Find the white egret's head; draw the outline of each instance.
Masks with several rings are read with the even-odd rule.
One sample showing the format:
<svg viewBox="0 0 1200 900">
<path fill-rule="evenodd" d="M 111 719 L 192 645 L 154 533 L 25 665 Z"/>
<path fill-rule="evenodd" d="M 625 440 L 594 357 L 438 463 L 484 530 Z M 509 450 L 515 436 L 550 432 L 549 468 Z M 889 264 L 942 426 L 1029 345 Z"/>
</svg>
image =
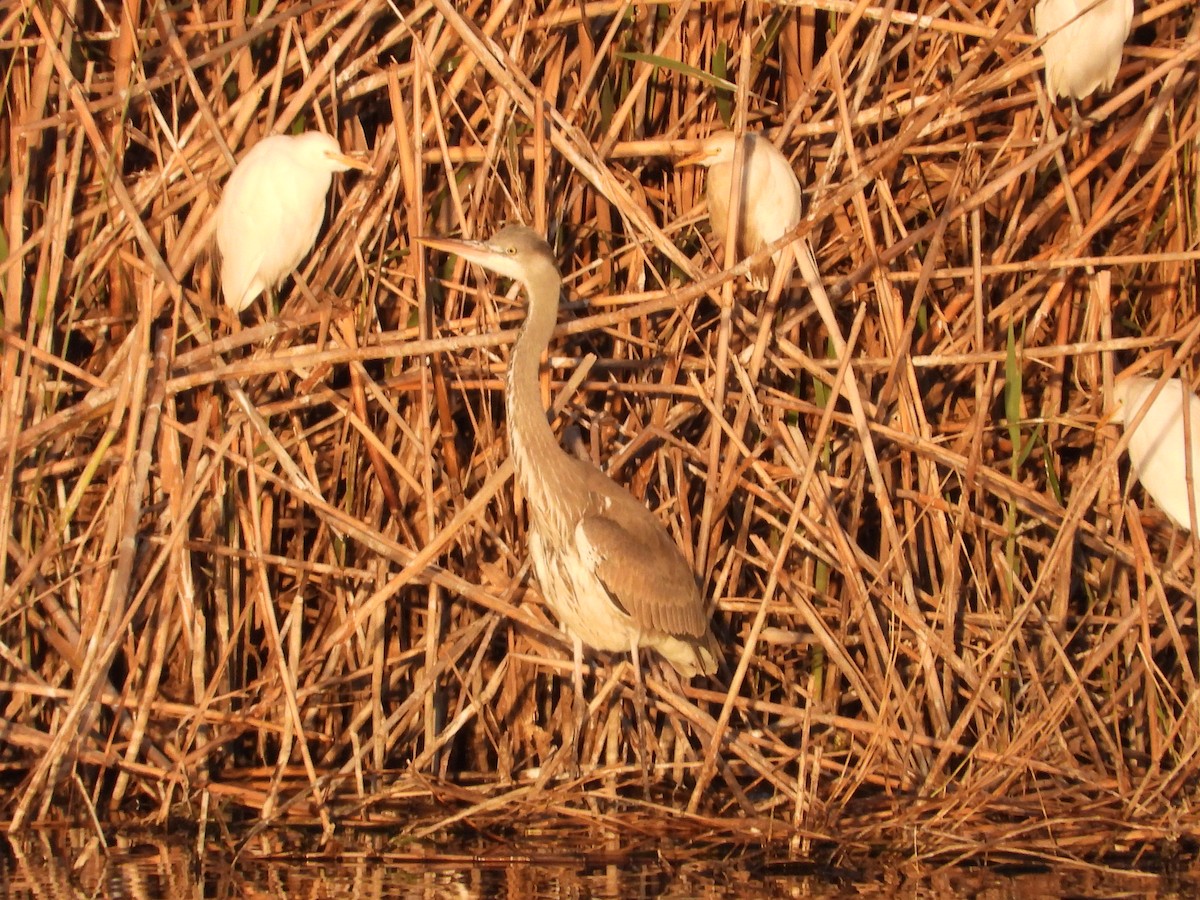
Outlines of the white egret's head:
<svg viewBox="0 0 1200 900">
<path fill-rule="evenodd" d="M 680 160 L 678 165 L 697 165 L 707 167 L 723 164 L 732 164 L 734 158 L 737 142 L 737 138 L 732 132 L 723 130 L 715 133 L 701 142 L 701 150 Z"/>
<path fill-rule="evenodd" d="M 334 172 L 344 172 L 350 169 L 368 170 L 367 164 L 342 152 L 337 140 L 329 134 L 313 131 L 291 136 L 291 150 L 295 161 L 316 170 Z"/>
<path fill-rule="evenodd" d="M 1112 389 L 1111 406 L 1104 415 L 1103 422 L 1116 421 L 1127 427 L 1136 414 L 1144 399 L 1156 383 L 1156 379 L 1139 376 L 1127 376 L 1115 382 Z"/>
</svg>

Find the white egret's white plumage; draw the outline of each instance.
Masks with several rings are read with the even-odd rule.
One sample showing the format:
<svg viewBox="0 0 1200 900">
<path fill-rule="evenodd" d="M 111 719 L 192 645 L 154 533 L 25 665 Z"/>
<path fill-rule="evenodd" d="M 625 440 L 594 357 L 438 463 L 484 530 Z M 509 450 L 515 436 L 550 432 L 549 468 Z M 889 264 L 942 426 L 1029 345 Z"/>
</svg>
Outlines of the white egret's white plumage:
<svg viewBox="0 0 1200 900">
<path fill-rule="evenodd" d="M 216 211 L 216 238 L 221 260 L 221 285 L 225 302 L 236 314 L 241 312 L 264 290 L 275 286 L 299 265 L 314 244 L 324 216 L 325 202 L 334 172 L 367 168 L 365 164 L 342 153 L 336 139 L 321 132 L 309 132 L 294 136 L 274 135 L 259 141 L 235 167 L 226 184 Z"/>
<path fill-rule="evenodd" d="M 799 182 L 787 158 L 764 136 L 746 133 L 743 140 L 741 192 L 738 215 L 739 225 L 735 252 L 739 258 L 752 254 L 795 228 L 802 216 L 802 194 Z M 724 246 L 729 236 L 730 219 L 733 203 L 734 167 L 737 138 L 731 131 L 719 131 L 703 141 L 699 152 L 680 161 L 680 165 L 692 164 L 707 167 L 707 198 L 712 231 Z M 770 283 L 770 266 L 761 266 L 750 274 L 750 283 L 755 290 L 765 290 Z M 791 256 L 783 250 L 774 253 L 771 258 L 776 267 Z"/>
<path fill-rule="evenodd" d="M 1098 89 L 1109 90 L 1114 82 L 1119 69 L 1125 42 L 1130 32 L 1133 13 L 1133 0 L 1039 0 L 1034 13 L 1034 26 L 1037 37 L 1045 39 L 1041 49 L 1045 58 L 1047 90 L 1054 100 L 1067 95 L 1080 101 Z"/>
<path fill-rule="evenodd" d="M 566 454 L 551 430 L 541 400 L 537 371 L 556 322 L 562 280 L 548 243 L 529 228 L 509 225 L 485 242 L 419 238 L 425 245 L 452 253 L 522 283 L 529 300 L 528 314 L 514 345 L 506 383 L 507 428 L 517 481 L 526 498 L 530 513 L 529 551 L 543 597 L 573 641 L 578 663 L 582 643 L 601 651 L 620 652 L 639 647 L 653 647 L 684 677 L 715 671 L 718 648 L 709 627 L 703 599 L 690 566 L 662 524 L 639 501 L 591 463 Z"/>
<path fill-rule="evenodd" d="M 1172 521 L 1190 531 L 1190 518 L 1187 485 L 1189 458 L 1194 502 L 1200 513 L 1200 399 L 1178 377 L 1167 381 L 1129 438 L 1128 451 L 1132 470 L 1147 492 Z M 1145 377 L 1127 377 L 1114 386 L 1115 407 L 1110 414 L 1128 427 L 1146 401 L 1157 380 Z M 1184 403 L 1188 403 L 1189 429 L 1186 443 L 1183 413 Z"/>
</svg>

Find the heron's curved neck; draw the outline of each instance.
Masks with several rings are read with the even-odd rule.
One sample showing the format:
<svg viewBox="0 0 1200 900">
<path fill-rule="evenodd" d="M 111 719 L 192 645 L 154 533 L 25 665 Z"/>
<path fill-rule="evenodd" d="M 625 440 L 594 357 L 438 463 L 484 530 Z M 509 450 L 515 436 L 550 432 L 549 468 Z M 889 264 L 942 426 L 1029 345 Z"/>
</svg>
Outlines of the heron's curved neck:
<svg viewBox="0 0 1200 900">
<path fill-rule="evenodd" d="M 561 278 L 553 266 L 543 265 L 533 269 L 525 286 L 528 299 L 527 316 L 514 345 L 508 373 L 507 400 L 510 441 L 514 453 L 529 456 L 530 462 L 542 467 L 552 464 L 559 455 L 565 455 L 551 429 L 541 400 L 538 379 L 541 356 L 547 347 L 557 319 Z"/>
</svg>

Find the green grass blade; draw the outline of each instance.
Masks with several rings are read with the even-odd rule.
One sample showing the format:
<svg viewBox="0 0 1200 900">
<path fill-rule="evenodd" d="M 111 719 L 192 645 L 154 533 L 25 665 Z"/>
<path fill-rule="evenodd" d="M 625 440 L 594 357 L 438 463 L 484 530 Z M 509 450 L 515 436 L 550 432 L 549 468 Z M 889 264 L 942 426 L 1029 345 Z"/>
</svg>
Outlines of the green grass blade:
<svg viewBox="0 0 1200 900">
<path fill-rule="evenodd" d="M 626 51 L 617 55 L 631 60 L 648 63 L 657 67 L 667 69 L 688 77 L 694 78 L 717 89 L 732 92 L 736 90 L 736 85 L 728 80 L 709 73 L 690 65 L 674 59 L 633 51 Z"/>
</svg>

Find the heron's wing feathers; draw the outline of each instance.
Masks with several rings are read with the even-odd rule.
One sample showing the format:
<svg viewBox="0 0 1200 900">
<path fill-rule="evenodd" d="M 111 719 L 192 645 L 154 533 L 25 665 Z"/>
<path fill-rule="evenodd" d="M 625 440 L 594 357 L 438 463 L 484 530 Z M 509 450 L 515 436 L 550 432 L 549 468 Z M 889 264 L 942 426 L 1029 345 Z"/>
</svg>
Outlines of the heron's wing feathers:
<svg viewBox="0 0 1200 900">
<path fill-rule="evenodd" d="M 628 496 L 628 504 L 619 502 L 619 517 L 603 513 L 584 516 L 576 526 L 575 537 L 582 558 L 588 561 L 610 597 L 641 627 L 672 635 L 703 636 L 708 629 L 702 600 L 691 570 L 662 525 L 640 504 Z"/>
</svg>

